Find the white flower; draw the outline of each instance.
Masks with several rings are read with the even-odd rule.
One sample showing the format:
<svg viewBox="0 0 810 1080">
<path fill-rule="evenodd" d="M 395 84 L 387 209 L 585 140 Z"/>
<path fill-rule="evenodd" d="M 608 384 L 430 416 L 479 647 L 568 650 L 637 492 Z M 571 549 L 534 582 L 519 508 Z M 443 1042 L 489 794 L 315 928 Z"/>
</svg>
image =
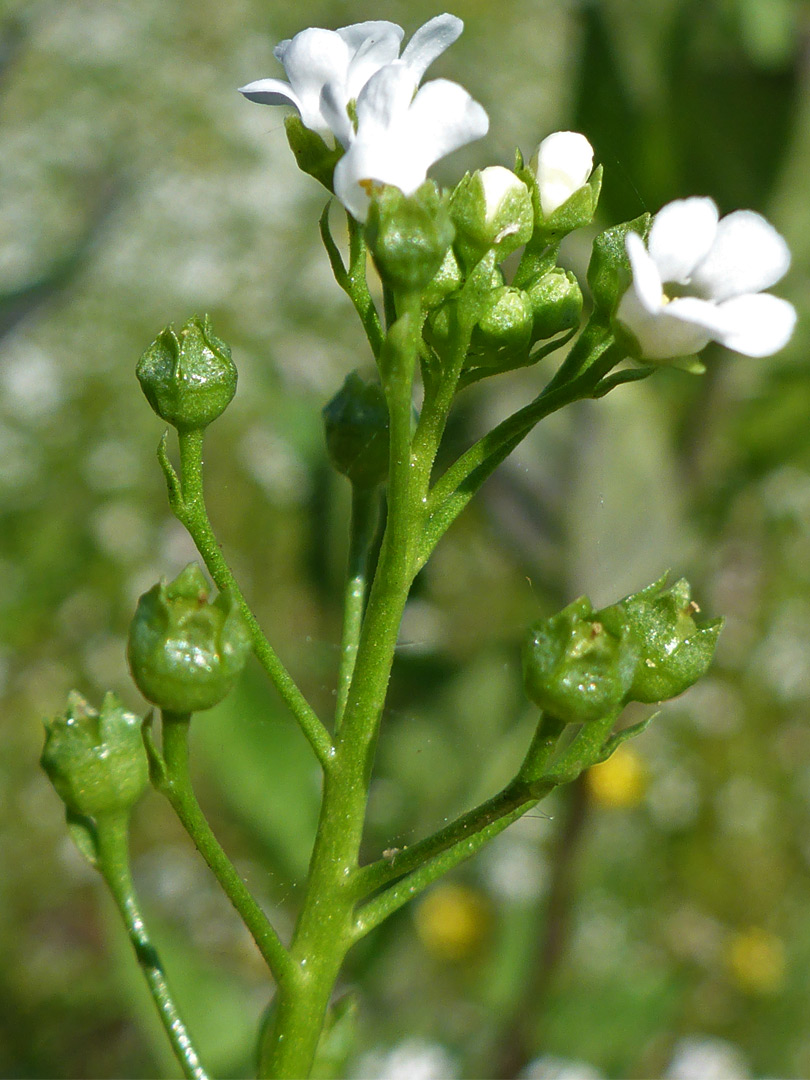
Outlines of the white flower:
<svg viewBox="0 0 810 1080">
<path fill-rule="evenodd" d="M 461 86 L 446 80 L 435 80 L 427 83 L 414 94 L 413 75 L 405 61 L 396 61 L 383 68 L 372 77 L 358 96 L 356 104 L 357 130 L 347 132 L 348 149 L 334 170 L 334 192 L 357 220 L 365 221 L 368 212 L 370 191 L 373 185 L 390 184 L 399 188 L 407 195 L 412 194 L 425 180 L 429 167 L 446 154 L 486 134 L 489 122 L 486 112 Z"/>
<path fill-rule="evenodd" d="M 265 104 L 291 104 L 297 109 L 305 126 L 330 141 L 333 134 L 346 145 L 350 125 L 348 107 L 375 73 L 398 58 L 404 30 L 395 23 L 384 21 L 367 21 L 335 30 L 309 28 L 275 46 L 274 55 L 283 65 L 289 82 L 272 78 L 256 80 L 240 88 L 240 92 L 253 101 Z M 462 20 L 445 13 L 432 19 L 416 31 L 402 54 L 401 61 L 412 77 L 412 92 L 416 88 L 429 64 L 455 41 L 463 29 Z M 329 94 L 329 106 L 324 108 L 324 92 Z"/>
<path fill-rule="evenodd" d="M 562 131 L 551 134 L 542 141 L 531 161 L 530 165 L 537 178 L 541 207 L 544 215 L 549 216 L 587 182 L 593 169 L 594 150 L 584 135 L 574 132 Z"/>
<path fill-rule="evenodd" d="M 777 282 L 790 266 L 790 252 L 784 239 L 762 216 L 750 210 L 736 211 L 719 220 L 717 207 L 711 199 L 698 197 L 670 202 L 655 216 L 646 248 L 640 236 L 629 232 L 625 242 L 633 274 L 632 284 L 620 301 L 616 316 L 637 339 L 643 359 L 665 360 L 700 352 L 712 339 L 747 356 L 765 357 L 781 349 L 791 337 L 797 316 L 791 303 L 761 291 Z"/>
</svg>

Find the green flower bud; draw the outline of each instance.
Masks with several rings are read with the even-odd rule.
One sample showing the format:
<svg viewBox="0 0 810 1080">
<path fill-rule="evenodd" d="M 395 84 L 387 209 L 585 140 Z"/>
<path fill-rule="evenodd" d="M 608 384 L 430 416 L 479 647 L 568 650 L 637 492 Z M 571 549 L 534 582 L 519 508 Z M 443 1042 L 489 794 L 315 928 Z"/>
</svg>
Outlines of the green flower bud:
<svg viewBox="0 0 810 1080">
<path fill-rule="evenodd" d="M 496 349 L 498 358 L 516 353 L 529 346 L 533 327 L 533 313 L 530 299 L 524 291 L 510 286 L 500 286 L 487 295 L 478 323 L 473 333 L 472 344 L 474 348 L 490 352 Z"/>
<path fill-rule="evenodd" d="M 461 287 L 463 280 L 462 273 L 451 246 L 447 251 L 440 268 L 424 289 L 422 295 L 422 303 L 425 310 L 435 309 L 440 305 Z"/>
<path fill-rule="evenodd" d="M 237 383 L 237 372 L 228 346 L 213 334 L 208 315 L 201 320 L 197 315 L 188 320 L 177 333 L 172 325 L 164 329 L 138 361 L 136 373 L 148 402 L 159 417 L 180 430 L 204 429 L 223 412 L 234 396 Z"/>
<path fill-rule="evenodd" d="M 493 166 L 464 177 L 451 196 L 450 211 L 456 230 L 455 248 L 464 265 L 471 269 L 490 249 L 495 248 L 499 262 L 526 243 L 532 235 L 534 220 L 531 196 L 525 183 L 512 171 L 501 166 Z"/>
<path fill-rule="evenodd" d="M 583 303 L 582 293 L 577 280 L 573 273 L 556 268 L 544 275 L 529 287 L 527 291 L 533 314 L 532 341 L 548 339 L 563 331 L 571 329 L 579 324 L 581 318 Z"/>
<path fill-rule="evenodd" d="M 661 579 L 644 589 L 597 613 L 596 617 L 614 634 L 626 629 L 635 641 L 638 660 L 628 699 L 646 703 L 658 702 L 677 696 L 700 679 L 706 672 L 713 658 L 723 619 L 713 620 L 699 627 L 693 617 L 700 609 L 691 599 L 689 582 L 682 578 L 667 590 L 665 574 Z"/>
<path fill-rule="evenodd" d="M 300 169 L 322 183 L 329 191 L 333 191 L 333 175 L 335 166 L 344 153 L 343 147 L 339 144 L 332 148 L 328 147 L 320 135 L 306 127 L 297 113 L 286 116 L 285 123 L 288 141 Z"/>
<path fill-rule="evenodd" d="M 366 225 L 366 240 L 382 281 L 395 290 L 420 291 L 431 282 L 441 267 L 453 239 L 454 231 L 445 200 L 432 181 L 427 181 L 409 197 L 396 187 L 389 185 L 374 189 Z"/>
<path fill-rule="evenodd" d="M 141 733 L 142 719 L 126 711 L 113 693 L 105 695 L 100 714 L 93 710 L 85 699 L 75 691 L 69 695 L 66 713 L 46 721 L 46 740 L 40 762 L 70 813 L 86 817 L 95 817 L 109 813 L 129 811 L 139 799 L 149 781 L 148 761 Z"/>
<path fill-rule="evenodd" d="M 598 619 L 588 598 L 582 596 L 559 613 L 531 627 L 523 649 L 524 687 L 528 698 L 544 710 L 566 723 L 585 723 L 601 719 L 622 706 L 636 673 L 638 654 L 629 631 L 622 626 L 616 634 Z"/>
<path fill-rule="evenodd" d="M 144 696 L 162 709 L 182 714 L 208 709 L 220 702 L 232 688 L 243 668 L 251 645 L 248 628 L 233 596 L 228 592 L 222 592 L 212 604 L 208 602 L 208 585 L 198 565 L 191 562 L 171 584 L 163 581 L 141 596 L 130 627 L 128 656 L 133 678 Z"/>
<path fill-rule="evenodd" d="M 353 484 L 361 488 L 372 488 L 386 481 L 388 470 L 389 442 L 389 415 L 384 393 L 378 383 L 364 380 L 356 371 L 348 375 L 341 389 L 324 407 L 322 413 L 329 457 L 337 471 L 348 477 Z"/>
</svg>

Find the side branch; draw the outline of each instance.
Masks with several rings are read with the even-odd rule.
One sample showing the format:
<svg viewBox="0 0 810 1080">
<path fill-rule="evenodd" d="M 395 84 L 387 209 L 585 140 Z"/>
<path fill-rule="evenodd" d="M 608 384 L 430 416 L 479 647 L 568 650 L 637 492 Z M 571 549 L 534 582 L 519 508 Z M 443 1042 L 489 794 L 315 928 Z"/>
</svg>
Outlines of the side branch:
<svg viewBox="0 0 810 1080">
<path fill-rule="evenodd" d="M 282 984 L 293 976 L 294 966 L 288 953 L 267 917 L 259 906 L 216 838 L 197 800 L 191 784 L 188 765 L 188 739 L 189 717 L 163 712 L 163 748 L 165 759 L 161 788 L 200 853 L 250 932 L 260 952 L 278 983 Z"/>
<path fill-rule="evenodd" d="M 333 749 L 330 735 L 273 649 L 260 627 L 223 555 L 209 520 L 204 498 L 202 471 L 202 431 L 179 432 L 181 471 L 179 480 L 169 461 L 165 446 L 165 436 L 159 448 L 158 457 L 167 481 L 171 509 L 190 534 L 219 591 L 229 590 L 235 597 L 249 628 L 254 653 L 299 724 L 323 767 L 327 768 L 331 762 Z"/>
</svg>

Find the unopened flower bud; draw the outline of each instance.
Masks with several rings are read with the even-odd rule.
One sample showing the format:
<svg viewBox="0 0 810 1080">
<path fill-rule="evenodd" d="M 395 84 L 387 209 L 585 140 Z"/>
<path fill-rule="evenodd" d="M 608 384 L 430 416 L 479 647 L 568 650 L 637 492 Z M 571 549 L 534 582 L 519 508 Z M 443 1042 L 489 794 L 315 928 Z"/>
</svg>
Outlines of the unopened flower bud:
<svg viewBox="0 0 810 1080">
<path fill-rule="evenodd" d="M 209 316 L 191 318 L 177 332 L 172 325 L 164 329 L 138 361 L 136 373 L 148 402 L 159 417 L 180 430 L 204 429 L 223 412 L 236 393 L 237 373 L 228 345 L 213 335 Z"/>
<path fill-rule="evenodd" d="M 693 617 L 700 609 L 691 599 L 689 582 L 682 578 L 667 590 L 666 576 L 644 589 L 595 614 L 608 630 L 617 633 L 627 629 L 635 642 L 638 660 L 628 699 L 646 703 L 658 702 L 677 696 L 700 679 L 707 671 L 714 654 L 723 619 L 716 619 L 699 626 Z"/>
<path fill-rule="evenodd" d="M 533 315 L 532 341 L 548 339 L 563 331 L 573 328 L 580 323 L 583 301 L 581 290 L 577 280 L 573 273 L 556 268 L 544 275 L 527 289 Z"/>
<path fill-rule="evenodd" d="M 477 264 L 488 251 L 496 248 L 499 262 L 528 241 L 532 234 L 534 219 L 531 196 L 525 183 L 512 171 L 501 166 L 492 166 L 467 176 L 459 183 L 451 198 L 450 211 L 456 230 L 455 248 L 468 269 Z"/>
<path fill-rule="evenodd" d="M 228 592 L 220 593 L 213 603 L 208 602 L 209 592 L 206 580 L 197 564 L 191 563 L 170 584 L 163 581 L 141 596 L 130 627 L 128 656 L 133 678 L 144 696 L 164 710 L 184 714 L 208 709 L 220 702 L 233 687 L 243 668 L 250 648 L 249 630 L 234 597 Z"/>
<path fill-rule="evenodd" d="M 347 377 L 341 389 L 325 406 L 322 413 L 329 457 L 337 471 L 349 478 L 352 484 L 360 488 L 372 488 L 386 480 L 388 471 L 389 445 L 389 414 L 384 394 L 378 382 L 364 380 L 357 372 L 352 372 Z"/>
<path fill-rule="evenodd" d="M 570 232 L 591 222 L 595 213 L 601 187 L 602 168 L 593 169 L 593 148 L 583 135 L 573 132 L 555 132 L 542 141 L 527 167 L 518 171 L 531 190 L 535 216 L 535 231 L 547 242 L 558 240 Z"/>
<path fill-rule="evenodd" d="M 636 671 L 638 652 L 628 630 L 621 626 L 614 632 L 601 622 L 587 597 L 581 597 L 559 613 L 531 627 L 523 651 L 524 688 L 529 699 L 545 711 L 567 723 L 585 723 L 603 718 L 623 705 Z"/>
<path fill-rule="evenodd" d="M 407 197 L 398 188 L 388 185 L 373 190 L 366 226 L 366 240 L 382 281 L 397 291 L 421 291 L 436 275 L 453 240 L 454 229 L 444 200 L 433 182 L 428 181 Z"/>
<path fill-rule="evenodd" d="M 532 305 L 528 296 L 524 291 L 510 286 L 501 286 L 487 294 L 483 309 L 473 334 L 472 344 L 475 349 L 487 351 L 497 350 L 500 355 L 513 354 L 528 346 L 532 335 L 533 321 Z"/>
<path fill-rule="evenodd" d="M 126 812 L 135 805 L 148 783 L 149 774 L 147 757 L 141 734 L 142 718 L 124 710 L 119 700 L 111 692 L 105 696 L 100 713 L 95 711 L 82 696 L 74 691 L 69 695 L 66 713 L 46 721 L 46 740 L 40 762 L 70 813 L 93 818 L 110 813 Z"/>
</svg>

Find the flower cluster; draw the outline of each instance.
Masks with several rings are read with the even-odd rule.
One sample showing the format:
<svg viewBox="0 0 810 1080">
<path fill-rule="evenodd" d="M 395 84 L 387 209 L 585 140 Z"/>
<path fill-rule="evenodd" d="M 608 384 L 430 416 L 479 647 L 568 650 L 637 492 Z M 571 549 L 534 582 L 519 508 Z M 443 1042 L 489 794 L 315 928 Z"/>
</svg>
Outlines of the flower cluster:
<svg viewBox="0 0 810 1080">
<path fill-rule="evenodd" d="M 298 111 L 304 125 L 327 140 L 335 139 L 346 151 L 336 167 L 334 179 L 335 193 L 358 221 L 366 220 L 371 186 L 391 183 L 409 195 L 423 183 L 432 164 L 454 150 L 486 134 L 489 122 L 484 109 L 458 84 L 440 79 L 418 86 L 429 65 L 458 38 L 464 26 L 460 19 L 445 13 L 428 21 L 415 34 L 399 56 L 403 30 L 394 23 L 379 21 L 359 23 L 334 31 L 310 27 L 276 47 L 275 54 L 284 67 L 290 83 L 271 78 L 251 82 L 240 89 L 247 98 L 265 104 L 292 104 Z"/>
</svg>

